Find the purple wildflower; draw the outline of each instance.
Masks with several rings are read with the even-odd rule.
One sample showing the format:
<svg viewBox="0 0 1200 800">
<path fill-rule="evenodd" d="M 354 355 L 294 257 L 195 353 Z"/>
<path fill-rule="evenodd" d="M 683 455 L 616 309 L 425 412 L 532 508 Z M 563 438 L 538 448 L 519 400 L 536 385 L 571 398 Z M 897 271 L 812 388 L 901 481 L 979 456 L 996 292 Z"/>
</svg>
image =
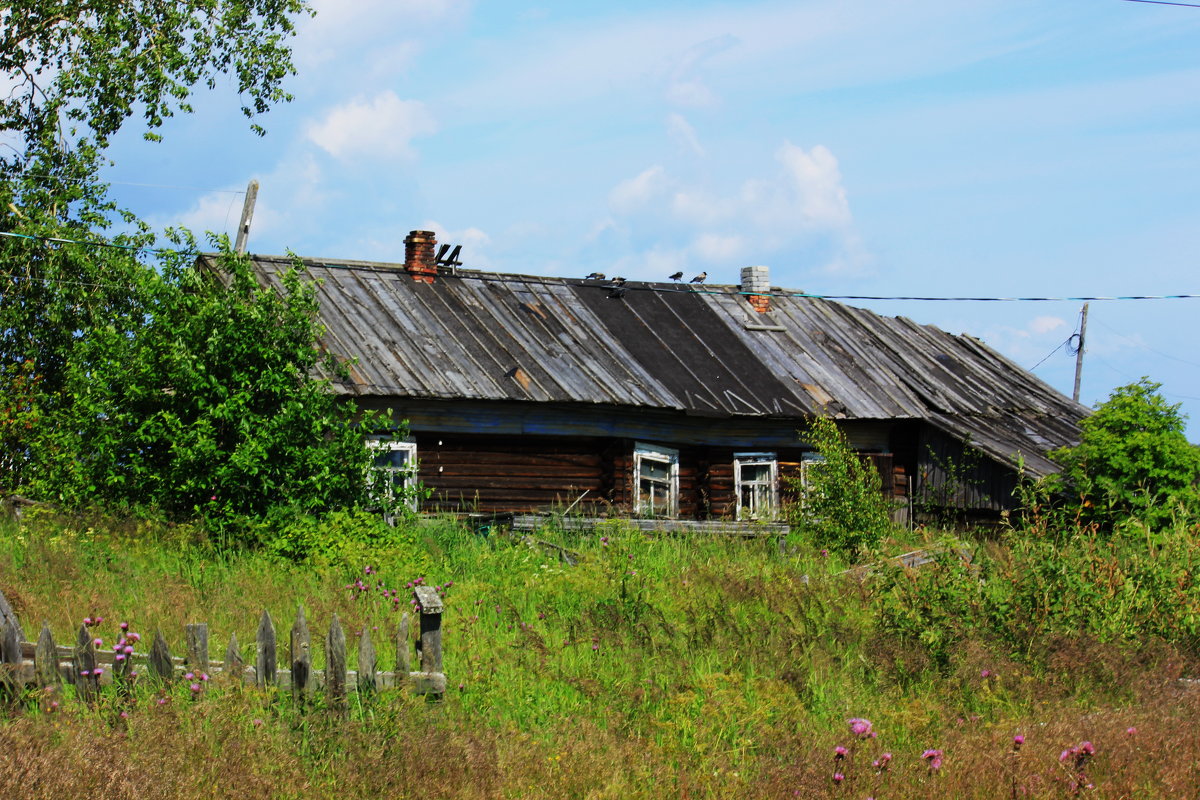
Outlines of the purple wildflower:
<svg viewBox="0 0 1200 800">
<path fill-rule="evenodd" d="M 927 749 L 922 753 L 922 758 L 926 760 L 929 768 L 931 772 L 941 769 L 944 752 L 940 749 Z"/>
<path fill-rule="evenodd" d="M 835 772 L 833 776 L 833 780 L 835 784 L 841 784 L 844 780 L 844 775 L 839 772 Z"/>
<path fill-rule="evenodd" d="M 848 752 L 847 748 L 840 745 L 835 747 L 834 752 L 835 761 L 842 760 L 847 756 Z"/>
<path fill-rule="evenodd" d="M 852 734 L 861 739 L 872 738 L 876 735 L 872 728 L 872 724 L 869 720 L 861 718 L 851 718 L 848 722 Z"/>
</svg>

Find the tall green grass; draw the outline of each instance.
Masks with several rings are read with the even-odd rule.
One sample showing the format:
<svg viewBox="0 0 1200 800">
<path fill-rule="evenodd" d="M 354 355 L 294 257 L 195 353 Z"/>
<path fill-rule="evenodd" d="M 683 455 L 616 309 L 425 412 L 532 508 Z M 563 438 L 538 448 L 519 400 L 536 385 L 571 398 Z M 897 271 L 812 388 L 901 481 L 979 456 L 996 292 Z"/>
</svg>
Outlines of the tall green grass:
<svg viewBox="0 0 1200 800">
<path fill-rule="evenodd" d="M 90 711 L 79 704 L 17 715 L 0 728 L 0 748 L 40 755 L 19 761 L 62 795 L 101 785 L 57 771 L 64 758 L 115 764 L 135 781 L 169 778 L 174 796 L 210 796 L 214 786 L 232 796 L 294 797 L 373 796 L 383 791 L 444 797 L 790 797 L 795 796 L 1006 797 L 1014 779 L 1027 797 L 1068 793 L 1073 779 L 1058 754 L 1088 739 L 1098 748 L 1085 773 L 1097 796 L 1196 796 L 1200 742 L 1178 733 L 1200 709 L 1193 677 L 1196 587 L 1185 579 L 1195 564 L 1194 531 L 1176 530 L 1157 540 L 970 541 L 972 564 L 950 554 L 914 572 L 884 565 L 865 572 L 824 554 L 816 543 L 640 534 L 615 521 L 588 535 L 546 529 L 533 538 L 477 534 L 447 519 L 414 524 L 404 546 L 357 549 L 297 565 L 254 552 L 218 553 L 195 531 L 135 522 L 50 518 L 0 526 L 0 586 L 31 629 L 45 617 L 65 642 L 84 615 L 127 620 L 143 633 L 160 627 L 178 643 L 185 622 L 208 621 L 217 659 L 230 632 L 249 642 L 263 607 L 285 628 L 301 602 L 315 630 L 336 612 L 350 631 L 391 628 L 401 612 L 383 594 L 419 577 L 444 587 L 446 698 L 433 705 L 399 692 L 353 707 L 347 718 L 302 711 L 269 694 L 218 685 L 194 703 L 181 688 L 165 696 L 146 688 L 122 720 L 116 706 Z M 856 739 L 847 727 L 849 718 L 869 718 L 879 738 Z M 0 786 L 17 786 L 18 770 L 0 767 Z M 931 771 L 926 749 L 944 750 L 944 765 Z M 895 756 L 884 774 L 870 765 L 886 751 Z M 919 542 L 892 542 L 897 552 Z M 1016 733 L 1027 743 L 1013 753 Z"/>
</svg>

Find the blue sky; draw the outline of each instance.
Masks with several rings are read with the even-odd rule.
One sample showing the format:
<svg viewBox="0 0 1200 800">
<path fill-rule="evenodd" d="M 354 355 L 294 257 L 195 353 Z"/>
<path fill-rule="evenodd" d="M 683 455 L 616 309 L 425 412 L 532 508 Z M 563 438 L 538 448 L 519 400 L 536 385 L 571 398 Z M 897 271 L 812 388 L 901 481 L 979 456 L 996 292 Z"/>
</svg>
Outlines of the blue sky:
<svg viewBox="0 0 1200 800">
<path fill-rule="evenodd" d="M 248 179 L 262 183 L 249 247 L 254 252 L 401 262 L 406 232 L 426 227 L 463 246 L 466 266 L 507 272 L 581 276 L 593 271 L 661 281 L 677 269 L 708 272 L 710 282 L 737 283 L 742 265 L 769 264 L 774 285 L 831 295 L 1036 296 L 1200 294 L 1200 9 L 1109 0 L 999 1 L 794 0 L 787 2 L 470 3 L 463 0 L 319 0 L 296 41 L 295 101 L 268 114 L 264 139 L 252 135 L 228 89 L 198 99 L 196 114 L 171 120 L 159 145 L 131 133 L 118 141 L 107 176 L 120 202 L 156 223 L 233 232 Z M 1200 300 L 1092 302 L 1081 399 L 1090 406 L 1116 387 L 1149 375 L 1190 417 L 1189 438 L 1200 441 L 1200 355 L 1195 323 Z M 859 305 L 976 336 L 1029 369 L 1066 394 L 1072 390 L 1074 358 L 1056 348 L 1076 330 L 1081 302 L 965 303 L 870 301 Z"/>
</svg>

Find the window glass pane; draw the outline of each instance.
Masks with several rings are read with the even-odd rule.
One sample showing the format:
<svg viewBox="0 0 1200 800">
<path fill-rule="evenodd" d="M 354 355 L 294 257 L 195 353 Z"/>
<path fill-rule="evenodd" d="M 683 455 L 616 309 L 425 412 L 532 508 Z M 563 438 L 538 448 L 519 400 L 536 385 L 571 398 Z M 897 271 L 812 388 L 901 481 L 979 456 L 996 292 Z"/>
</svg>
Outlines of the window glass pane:
<svg viewBox="0 0 1200 800">
<path fill-rule="evenodd" d="M 408 450 L 398 449 L 385 450 L 376 455 L 374 462 L 374 466 L 378 468 L 388 468 L 401 469 L 407 467 L 410 454 Z"/>
<path fill-rule="evenodd" d="M 765 463 L 761 464 L 744 464 L 741 468 L 742 482 L 769 482 L 771 475 L 771 465 Z"/>
<path fill-rule="evenodd" d="M 643 457 L 641 460 L 641 477 L 663 481 L 669 480 L 670 468 L 669 464 Z"/>
</svg>

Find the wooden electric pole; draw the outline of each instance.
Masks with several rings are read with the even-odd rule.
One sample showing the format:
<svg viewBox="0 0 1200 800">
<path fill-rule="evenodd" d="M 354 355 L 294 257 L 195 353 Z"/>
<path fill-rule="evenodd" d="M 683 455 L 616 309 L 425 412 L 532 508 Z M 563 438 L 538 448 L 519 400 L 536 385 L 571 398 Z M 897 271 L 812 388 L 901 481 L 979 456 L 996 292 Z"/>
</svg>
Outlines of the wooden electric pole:
<svg viewBox="0 0 1200 800">
<path fill-rule="evenodd" d="M 246 244 L 255 206 L 259 184 L 257 180 L 251 179 L 248 184 L 243 208 L 235 243 L 235 252 L 244 253 L 246 249 Z"/>
<path fill-rule="evenodd" d="M 1073 400 L 1079 403 L 1080 393 L 1082 368 L 1086 336 L 1086 330 L 1088 311 L 1088 304 L 1084 303 L 1082 309 L 1078 343 L 1077 347 L 1074 383 Z"/>
</svg>

